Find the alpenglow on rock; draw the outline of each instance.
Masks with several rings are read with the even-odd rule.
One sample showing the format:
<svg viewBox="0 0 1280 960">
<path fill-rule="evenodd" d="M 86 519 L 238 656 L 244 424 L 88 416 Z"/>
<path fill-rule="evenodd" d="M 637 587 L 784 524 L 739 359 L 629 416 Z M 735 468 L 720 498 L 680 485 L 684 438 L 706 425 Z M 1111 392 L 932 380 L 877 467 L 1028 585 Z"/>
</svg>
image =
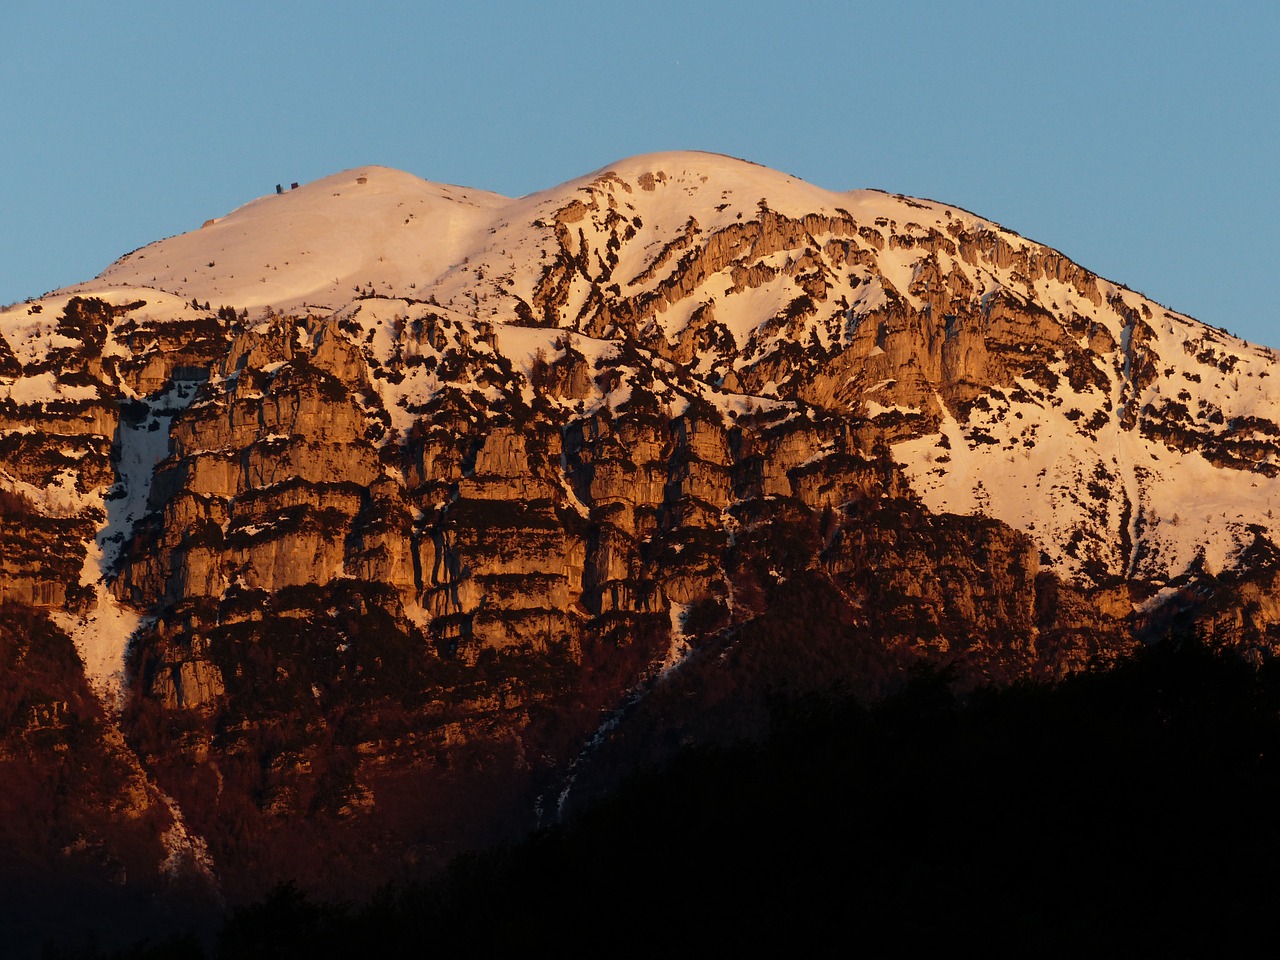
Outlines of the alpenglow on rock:
<svg viewBox="0 0 1280 960">
<path fill-rule="evenodd" d="M 147 782 L 156 821 L 182 826 L 188 867 L 236 898 L 312 872 L 345 894 L 556 816 L 677 742 L 757 734 L 767 722 L 767 697 L 842 683 L 868 695 L 890 689 L 915 661 L 952 666 L 964 683 L 1059 676 L 1174 631 L 1270 653 L 1278 628 L 1274 510 L 1280 506 L 1280 385 L 1273 353 L 1169 310 L 989 221 L 948 205 L 869 191 L 832 193 L 747 162 L 695 152 L 636 157 L 556 188 L 514 200 L 373 166 L 256 200 L 226 216 L 123 257 L 94 280 L 0 311 L 0 599 L 12 663 L 26 656 L 20 620 L 72 644 L 103 707 L 63 694 L 98 734 L 97 746 Z M 0 718 L 0 757 L 53 715 L 14 709 Z"/>
</svg>

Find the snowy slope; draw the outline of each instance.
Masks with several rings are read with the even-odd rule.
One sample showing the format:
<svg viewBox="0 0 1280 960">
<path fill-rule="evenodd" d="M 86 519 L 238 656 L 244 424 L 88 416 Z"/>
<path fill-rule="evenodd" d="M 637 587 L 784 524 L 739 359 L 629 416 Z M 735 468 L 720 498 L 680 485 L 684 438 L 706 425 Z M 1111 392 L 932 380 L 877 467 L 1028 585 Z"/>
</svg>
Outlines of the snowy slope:
<svg viewBox="0 0 1280 960">
<path fill-rule="evenodd" d="M 354 299 L 357 287 L 372 287 L 375 292 L 406 296 L 461 261 L 504 201 L 496 195 L 476 190 L 428 183 L 405 173 L 372 165 L 340 173 L 280 194 L 262 197 L 192 232 L 155 243 L 122 257 L 93 283 L 72 288 L 78 291 L 101 289 L 104 285 L 149 286 L 187 298 L 246 308 L 269 306 L 285 311 L 311 306 L 334 309 Z"/>
<path fill-rule="evenodd" d="M 762 198 L 776 211 L 792 217 L 843 210 L 869 224 L 882 217 L 913 219 L 950 209 L 936 203 L 900 200 L 874 191 L 834 193 L 754 164 L 714 154 L 675 152 L 633 158 L 537 194 L 513 200 L 480 190 L 432 183 L 378 165 L 348 170 L 283 193 L 263 196 L 191 232 L 156 242 L 120 258 L 93 281 L 72 286 L 60 293 L 95 293 L 115 286 L 154 288 L 180 297 L 250 308 L 270 306 L 281 312 L 309 307 L 338 309 L 367 289 L 381 296 L 423 299 L 433 295 L 444 305 L 491 303 L 489 310 L 474 313 L 506 320 L 499 309 L 520 299 L 530 302 L 543 265 L 541 254 L 552 241 L 551 218 L 556 211 L 601 191 L 614 195 L 616 207 L 642 220 L 615 274 L 637 292 L 654 283 L 641 277 L 660 249 L 686 226 L 694 210 L 702 233 L 711 233 L 754 215 Z M 886 275 L 905 291 L 913 270 L 903 257 L 890 259 Z"/>
<path fill-rule="evenodd" d="M 754 164 L 713 154 L 678 152 L 634 157 L 545 191 L 515 200 L 468 188 L 433 184 L 383 167 L 363 167 L 258 199 L 187 234 L 150 244 L 109 266 L 99 277 L 46 298 L 38 315 L 22 304 L 0 317 L 0 330 L 27 375 L 0 378 L 0 400 L 22 405 L 90 396 L 95 386 L 63 382 L 39 360 L 62 343 L 51 322 L 71 294 L 146 303 L 136 314 L 154 324 L 181 318 L 205 302 L 251 312 L 307 312 L 341 318 L 372 368 L 391 371 L 371 381 L 398 437 L 446 382 L 427 359 L 440 351 L 401 332 L 432 317 L 450 319 L 447 349 L 498 350 L 524 381 L 509 387 L 530 403 L 533 362 L 561 357 L 567 346 L 589 357 L 593 371 L 616 362 L 616 343 L 631 342 L 650 369 L 644 380 L 673 416 L 700 394 L 728 417 L 737 410 L 777 403 L 848 418 L 887 440 L 925 503 L 935 511 L 989 514 L 1033 535 L 1052 569 L 1072 577 L 1137 577 L 1158 585 L 1196 566 L 1222 571 L 1260 531 L 1274 535 L 1280 503 L 1280 383 L 1272 351 L 1246 344 L 1087 272 L 1057 253 L 956 207 L 870 191 L 832 192 Z M 579 414 L 627 400 L 638 372 L 631 366 L 576 408 Z M 469 385 L 493 401 L 507 388 Z"/>
</svg>

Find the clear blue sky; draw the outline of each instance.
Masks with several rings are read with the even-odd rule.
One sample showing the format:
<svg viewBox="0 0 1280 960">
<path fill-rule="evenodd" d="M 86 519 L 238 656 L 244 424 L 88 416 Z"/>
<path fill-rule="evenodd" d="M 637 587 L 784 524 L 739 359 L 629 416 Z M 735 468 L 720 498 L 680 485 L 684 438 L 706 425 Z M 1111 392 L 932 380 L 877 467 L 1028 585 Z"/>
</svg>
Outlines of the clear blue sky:
<svg viewBox="0 0 1280 960">
<path fill-rule="evenodd" d="M 872 187 L 942 200 L 990 217 L 1180 311 L 1257 341 L 1280 347 L 1274 263 L 1280 218 L 1280 5 L 1261 3 L 796 2 L 470 2 L 145 2 L 141 0 L 6 0 L 0 7 L 0 305 L 92 276 L 129 249 L 192 228 L 274 188 L 370 162 L 397 167 L 423 177 L 519 195 L 553 185 L 628 155 L 666 149 L 705 149 L 751 159 L 832 189 Z"/>
</svg>

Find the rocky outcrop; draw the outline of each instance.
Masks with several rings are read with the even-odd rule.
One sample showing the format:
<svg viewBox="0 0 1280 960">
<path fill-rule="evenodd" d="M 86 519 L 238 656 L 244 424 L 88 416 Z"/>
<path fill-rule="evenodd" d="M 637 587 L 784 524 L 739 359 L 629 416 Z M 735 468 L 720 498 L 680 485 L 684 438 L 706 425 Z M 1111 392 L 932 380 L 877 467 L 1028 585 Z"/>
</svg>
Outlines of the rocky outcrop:
<svg viewBox="0 0 1280 960">
<path fill-rule="evenodd" d="M 775 698 L 840 688 L 879 697 L 924 664 L 965 686 L 1048 678 L 1111 662 L 1145 639 L 1190 633 L 1271 655 L 1278 619 L 1270 505 L 1280 506 L 1280 453 L 1270 354 L 1176 315 L 1040 246 L 953 207 L 878 194 L 827 194 L 719 159 L 705 175 L 686 158 L 640 161 L 509 208 L 473 236 L 471 251 L 408 283 L 369 279 L 328 305 L 251 311 L 117 284 L 0 314 L 0 598 L 12 623 L 56 615 L 86 655 L 114 642 L 124 679 L 117 710 L 132 758 L 170 796 L 232 897 L 256 895 L 287 877 L 315 875 L 342 897 L 439 866 L 453 853 L 519 832 L 683 742 L 722 742 L 765 732 Z M 80 708 L 66 683 L 5 716 L 4 743 L 44 736 Z M 1236 492 L 1238 503 L 1203 503 L 1208 482 Z"/>
</svg>

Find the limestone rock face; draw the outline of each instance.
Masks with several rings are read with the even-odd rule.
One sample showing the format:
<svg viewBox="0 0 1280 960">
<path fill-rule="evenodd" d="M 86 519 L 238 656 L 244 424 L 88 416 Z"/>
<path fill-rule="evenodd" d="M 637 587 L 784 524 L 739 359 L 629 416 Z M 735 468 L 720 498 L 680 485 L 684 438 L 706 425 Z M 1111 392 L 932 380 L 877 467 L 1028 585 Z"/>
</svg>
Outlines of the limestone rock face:
<svg viewBox="0 0 1280 960">
<path fill-rule="evenodd" d="M 0 744 L 58 726 L 87 674 L 126 739 L 144 820 L 162 791 L 229 898 L 256 896 L 285 878 L 311 876 L 341 896 L 435 869 L 453 853 L 525 830 L 663 749 L 626 753 L 641 728 L 655 745 L 760 734 L 773 696 L 843 687 L 871 697 L 892 689 L 920 662 L 950 670 L 960 685 L 1058 678 L 1165 635 L 1194 635 L 1272 655 L 1280 610 L 1273 509 L 1280 509 L 1280 381 L 1271 355 L 1095 276 L 1057 253 L 953 206 L 863 191 L 837 195 L 729 158 L 670 153 L 631 161 L 516 202 L 368 167 L 250 205 L 208 228 L 125 257 L 98 280 L 0 313 L 0 626 L 36 619 L 78 653 L 85 674 L 54 681 L 41 699 L 1 714 Z M 347 239 L 374 231 L 416 238 L 397 263 Z M 335 227 L 299 241 L 287 227 L 303 212 Z"/>
</svg>

